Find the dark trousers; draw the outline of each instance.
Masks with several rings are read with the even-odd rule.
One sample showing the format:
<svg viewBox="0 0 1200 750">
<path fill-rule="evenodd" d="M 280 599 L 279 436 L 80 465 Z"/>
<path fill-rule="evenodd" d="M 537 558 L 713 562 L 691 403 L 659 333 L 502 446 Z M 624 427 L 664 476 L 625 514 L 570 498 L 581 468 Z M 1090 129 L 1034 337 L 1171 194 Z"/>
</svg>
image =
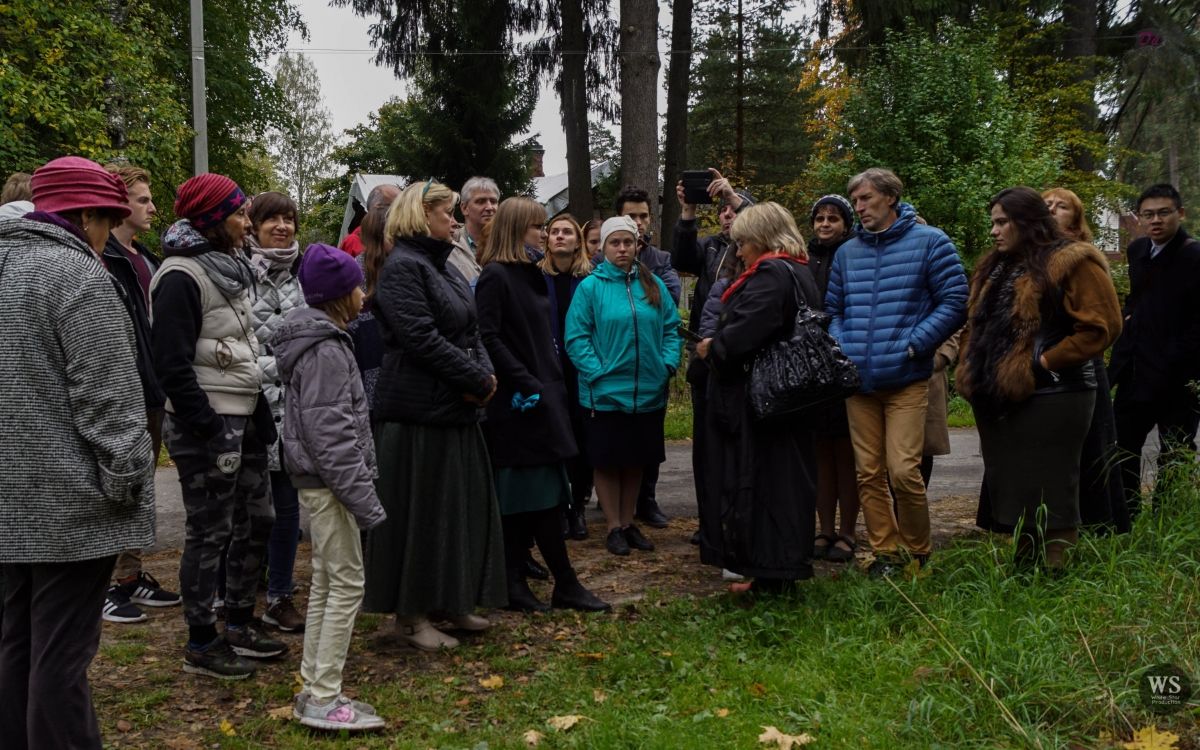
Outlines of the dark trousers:
<svg viewBox="0 0 1200 750">
<path fill-rule="evenodd" d="M 107 557 L 71 563 L 9 564 L 3 566 L 7 586 L 2 637 L 0 641 L 0 745 L 6 750 L 39 750 L 46 748 L 80 750 L 101 748 L 101 738 L 86 672 L 98 649 L 101 629 L 101 610 L 116 556 Z"/>
<path fill-rule="evenodd" d="M 270 600 L 292 596 L 293 572 L 299 539 L 300 515 L 298 492 L 292 485 L 287 473 L 282 471 L 270 471 L 271 495 L 275 516 L 268 545 L 268 596 Z"/>
<path fill-rule="evenodd" d="M 1200 414 L 1196 397 L 1186 390 L 1152 401 L 1145 401 L 1122 397 L 1123 389 L 1119 387 L 1113 405 L 1117 436 L 1118 452 L 1126 502 L 1132 519 L 1140 511 L 1141 495 L 1141 459 L 1143 446 L 1152 428 L 1158 427 L 1160 448 L 1157 463 L 1160 478 L 1165 465 L 1182 455 L 1192 459 L 1195 453 L 1195 441 Z"/>
<path fill-rule="evenodd" d="M 167 444 L 180 476 L 183 503 L 186 513 L 185 541 L 180 563 L 180 583 L 185 619 L 190 627 L 212 626 L 216 619 L 212 608 L 222 555 L 226 555 L 226 606 L 232 623 L 234 611 L 253 612 L 259 576 L 273 521 L 266 447 L 258 437 L 252 420 L 246 417 L 224 416 L 226 430 L 207 444 L 179 425 L 168 414 L 164 429 Z"/>
</svg>

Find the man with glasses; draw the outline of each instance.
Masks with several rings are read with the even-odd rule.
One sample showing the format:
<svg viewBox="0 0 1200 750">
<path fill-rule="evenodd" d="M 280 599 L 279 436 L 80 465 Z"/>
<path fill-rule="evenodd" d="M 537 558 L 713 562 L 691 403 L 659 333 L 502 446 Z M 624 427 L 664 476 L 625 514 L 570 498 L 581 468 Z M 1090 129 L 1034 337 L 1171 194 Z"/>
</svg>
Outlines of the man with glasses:
<svg viewBox="0 0 1200 750">
<path fill-rule="evenodd" d="M 1180 226 L 1186 215 L 1179 192 L 1170 184 L 1155 184 L 1145 190 L 1138 199 L 1137 216 L 1147 235 L 1131 243 L 1127 249 L 1130 289 L 1124 308 L 1124 330 L 1112 353 L 1108 376 L 1117 389 L 1114 407 L 1123 482 L 1131 517 L 1137 514 L 1140 504 L 1142 448 L 1151 429 L 1157 426 L 1160 443 L 1158 464 L 1160 471 L 1174 457 L 1192 461 L 1200 409 L 1196 388 L 1200 379 L 1200 245 Z"/>
</svg>

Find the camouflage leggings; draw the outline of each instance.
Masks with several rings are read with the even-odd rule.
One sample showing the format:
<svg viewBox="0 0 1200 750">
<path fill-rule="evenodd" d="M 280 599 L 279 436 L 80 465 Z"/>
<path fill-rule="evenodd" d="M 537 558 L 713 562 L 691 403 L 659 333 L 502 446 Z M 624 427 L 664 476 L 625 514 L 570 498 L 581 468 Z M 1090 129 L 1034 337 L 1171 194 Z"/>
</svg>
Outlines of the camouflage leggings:
<svg viewBox="0 0 1200 750">
<path fill-rule="evenodd" d="M 266 446 L 258 438 L 251 419 L 241 416 L 223 416 L 226 430 L 208 442 L 196 438 L 168 413 L 163 424 L 165 441 L 179 473 L 186 516 L 186 536 L 180 567 L 180 585 L 186 622 L 191 626 L 212 625 L 215 621 L 213 606 L 222 554 L 228 544 L 226 563 L 226 606 L 231 609 L 253 608 L 261 569 L 274 516 L 271 500 Z"/>
</svg>

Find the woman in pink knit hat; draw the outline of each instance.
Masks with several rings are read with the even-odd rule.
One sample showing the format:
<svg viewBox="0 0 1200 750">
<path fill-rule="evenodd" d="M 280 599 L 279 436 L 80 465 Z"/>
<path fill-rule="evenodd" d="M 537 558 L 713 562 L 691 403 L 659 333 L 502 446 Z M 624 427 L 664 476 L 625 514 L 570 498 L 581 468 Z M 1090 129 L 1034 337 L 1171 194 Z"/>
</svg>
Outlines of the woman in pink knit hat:
<svg viewBox="0 0 1200 750">
<path fill-rule="evenodd" d="M 6 748 L 101 748 L 101 737 L 91 701 L 86 671 L 99 646 L 100 610 L 118 552 L 154 543 L 153 460 L 129 314 L 99 257 L 111 229 L 129 215 L 124 184 L 95 163 L 79 157 L 64 157 L 45 164 L 32 177 L 34 212 L 0 221 L 0 362 L 0 420 L 5 432 L 0 454 L 0 567 L 7 586 L 0 652 L 0 743 Z"/>
</svg>

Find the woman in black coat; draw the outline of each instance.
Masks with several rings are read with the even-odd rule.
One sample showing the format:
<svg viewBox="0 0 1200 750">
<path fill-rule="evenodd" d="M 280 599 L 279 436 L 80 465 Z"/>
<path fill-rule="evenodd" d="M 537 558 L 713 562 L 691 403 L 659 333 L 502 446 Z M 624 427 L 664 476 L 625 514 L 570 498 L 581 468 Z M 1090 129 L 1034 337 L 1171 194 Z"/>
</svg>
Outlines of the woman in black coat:
<svg viewBox="0 0 1200 750">
<path fill-rule="evenodd" d="M 450 241 L 456 195 L 445 186 L 431 181 L 411 184 L 388 209 L 387 235 L 396 241 L 380 268 L 372 268 L 367 278 L 378 278 L 371 295 L 384 346 L 384 356 L 374 400 L 375 438 L 380 474 L 376 487 L 388 518 L 372 530 L 366 552 L 366 610 L 396 613 L 399 638 L 423 651 L 456 647 L 459 641 L 433 626 L 431 617 L 448 621 L 453 628 L 470 631 L 487 629 L 489 621 L 472 613 L 475 608 L 506 605 L 500 520 L 486 446 L 479 426 L 480 410 L 497 391 L 493 366 L 480 339 L 475 303 L 466 280 L 446 261 L 453 247 Z"/>
<path fill-rule="evenodd" d="M 719 532 L 705 532 L 701 541 L 701 561 L 756 579 L 749 587 L 761 592 L 781 592 L 793 581 L 810 578 L 814 521 L 814 503 L 817 472 L 813 433 L 795 420 L 755 421 L 747 395 L 752 364 L 759 351 L 791 336 L 800 303 L 819 310 L 822 302 L 807 263 L 807 254 L 793 217 L 780 205 L 769 202 L 746 208 L 733 223 L 732 234 L 747 270 L 728 288 L 716 334 L 699 342 L 696 352 L 712 366 L 707 395 L 709 407 L 706 423 L 706 474 L 711 490 L 701 498 L 702 528 Z"/>
<path fill-rule="evenodd" d="M 544 238 L 545 209 L 530 198 L 516 197 L 503 200 L 487 230 L 479 260 L 483 268 L 476 286 L 482 340 L 493 361 L 498 378 L 497 395 L 488 405 L 485 427 L 503 521 L 509 609 L 538 612 L 549 608 L 530 591 L 523 572 L 530 537 L 535 540 L 555 581 L 552 606 L 591 611 L 603 611 L 610 608 L 580 584 L 570 563 L 562 533 L 562 510 L 572 498 L 564 462 L 578 453 L 571 426 L 567 392 L 551 326 L 551 312 L 546 283 L 537 262 L 543 257 L 536 248 Z"/>
</svg>

